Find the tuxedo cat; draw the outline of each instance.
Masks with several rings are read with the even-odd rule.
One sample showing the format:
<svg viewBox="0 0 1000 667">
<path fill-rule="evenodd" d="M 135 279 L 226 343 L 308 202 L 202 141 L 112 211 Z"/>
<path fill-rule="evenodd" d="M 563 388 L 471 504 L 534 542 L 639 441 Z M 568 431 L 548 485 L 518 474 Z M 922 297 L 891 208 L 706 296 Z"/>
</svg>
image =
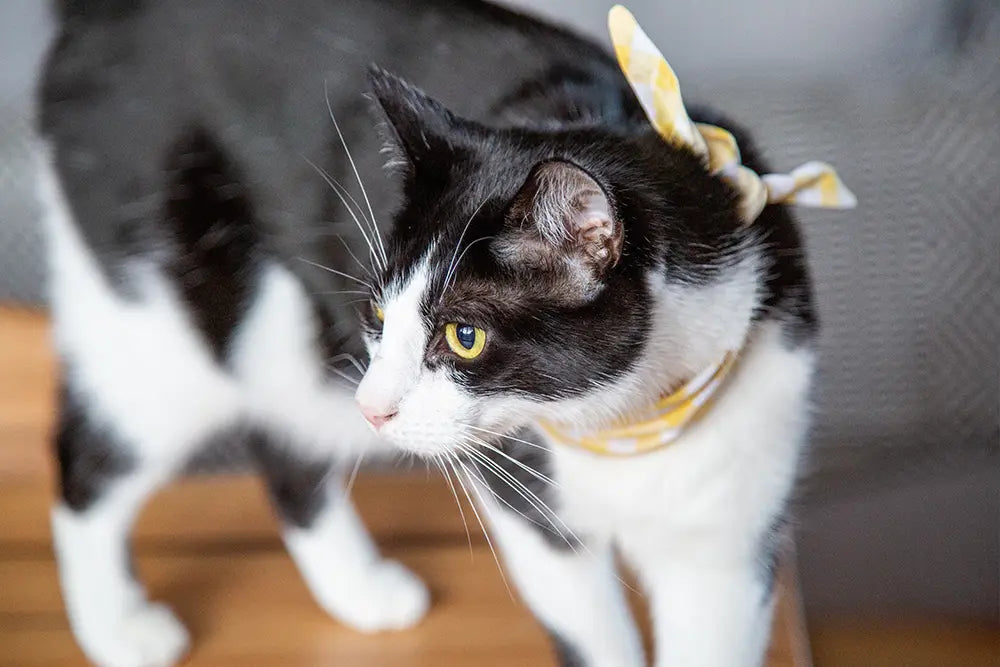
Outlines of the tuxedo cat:
<svg viewBox="0 0 1000 667">
<path fill-rule="evenodd" d="M 408 570 L 380 556 L 343 492 L 343 471 L 373 449 L 415 452 L 442 466 L 478 506 L 520 595 L 556 641 L 562 665 L 634 666 L 645 660 L 615 572 L 614 549 L 634 568 L 650 599 L 659 665 L 759 665 L 767 642 L 777 545 L 806 427 L 816 321 L 797 226 L 783 206 L 768 206 L 750 226 L 741 218 L 739 194 L 688 148 L 657 135 L 609 53 L 560 29 L 485 3 L 438 0 L 286 0 L 274 3 L 227 0 L 59 1 L 60 27 L 40 89 L 39 124 L 45 143 L 38 181 L 50 244 L 51 306 L 62 377 L 56 445 L 61 497 L 51 516 L 63 595 L 75 637 L 93 663 L 117 667 L 173 664 L 187 650 L 187 632 L 167 608 L 149 600 L 133 575 L 127 544 L 131 524 L 145 500 L 215 442 L 238 440 L 257 463 L 284 524 L 284 539 L 319 605 L 348 625 L 367 631 L 409 627 L 428 609 L 428 591 Z M 636 456 L 605 456 L 567 443 L 561 433 L 602 429 L 672 393 L 724 358 L 734 359 L 704 414 L 669 445 Z M 734 132 L 748 168 L 765 170 L 747 135 L 727 122 L 694 113 Z"/>
</svg>

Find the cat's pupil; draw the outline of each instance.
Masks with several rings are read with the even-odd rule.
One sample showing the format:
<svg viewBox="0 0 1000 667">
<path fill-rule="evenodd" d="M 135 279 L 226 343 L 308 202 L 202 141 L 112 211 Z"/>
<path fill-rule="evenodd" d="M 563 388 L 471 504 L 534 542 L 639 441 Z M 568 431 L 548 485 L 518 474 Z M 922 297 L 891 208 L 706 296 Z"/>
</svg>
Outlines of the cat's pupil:
<svg viewBox="0 0 1000 667">
<path fill-rule="evenodd" d="M 456 332 L 457 338 L 461 345 L 467 349 L 472 349 L 475 343 L 475 329 L 473 326 L 464 324 L 458 326 Z"/>
</svg>

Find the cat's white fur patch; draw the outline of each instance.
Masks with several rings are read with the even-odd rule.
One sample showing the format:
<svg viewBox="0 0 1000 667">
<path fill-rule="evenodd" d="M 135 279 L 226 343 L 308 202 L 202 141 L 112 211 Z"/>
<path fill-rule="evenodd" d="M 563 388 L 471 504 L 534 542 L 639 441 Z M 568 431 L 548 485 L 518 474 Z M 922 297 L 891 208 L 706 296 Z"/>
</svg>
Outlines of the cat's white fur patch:
<svg viewBox="0 0 1000 667">
<path fill-rule="evenodd" d="M 312 449 L 318 454 L 333 455 L 342 460 L 381 448 L 358 411 L 350 387 L 323 381 L 325 364 L 316 341 L 317 324 L 301 284 L 283 266 L 272 264 L 265 268 L 257 299 L 241 326 L 231 351 L 231 363 L 240 384 L 241 407 L 247 418 L 273 432 L 284 434 L 299 448 Z"/>
<path fill-rule="evenodd" d="M 317 325 L 302 287 L 280 264 L 267 265 L 260 276 L 256 299 L 232 343 L 230 372 L 221 369 L 189 321 L 170 285 L 151 265 L 128 265 L 137 299 L 124 300 L 112 288 L 80 235 L 50 161 L 48 146 L 41 146 L 36 192 L 43 207 L 50 257 L 50 300 L 55 344 L 71 375 L 72 387 L 93 418 L 136 459 L 137 470 L 111 483 L 100 500 L 80 513 L 60 505 L 53 512 L 53 532 L 64 598 L 74 633 L 90 659 L 101 666 L 132 667 L 174 664 L 188 647 L 183 626 L 164 607 L 149 602 L 127 563 L 127 541 L 132 521 L 146 499 L 171 478 L 205 440 L 222 430 L 244 422 L 261 426 L 289 447 L 299 449 L 307 458 L 322 453 L 353 463 L 360 451 L 381 448 L 356 409 L 350 388 L 323 382 L 324 362 L 316 342 Z M 402 567 L 380 558 L 358 521 L 345 519 L 325 524 L 319 519 L 312 530 L 292 529 L 286 537 L 317 600 L 339 599 L 336 614 L 355 626 L 370 630 L 401 627 L 415 622 L 427 609 L 427 594 L 422 584 Z M 321 561 L 351 563 L 353 549 L 367 543 L 365 564 L 354 568 L 354 578 L 344 592 L 343 572 L 321 567 Z M 354 512 L 339 496 L 332 503 L 343 503 L 342 513 Z"/>
<path fill-rule="evenodd" d="M 236 385 L 219 369 L 178 305 L 166 283 L 149 266 L 130 266 L 141 300 L 125 301 L 113 291 L 71 220 L 69 209 L 52 169 L 44 164 L 36 184 L 44 210 L 48 243 L 50 274 L 49 288 L 55 345 L 72 376 L 69 381 L 88 403 L 89 414 L 114 431 L 117 437 L 135 447 L 138 456 L 156 466 L 175 466 L 203 436 L 235 420 L 239 411 L 239 394 Z"/>
<path fill-rule="evenodd" d="M 421 454 L 433 454 L 448 448 L 463 437 L 462 423 L 468 422 L 474 415 L 475 399 L 453 382 L 446 368 L 429 369 L 424 362 L 427 345 L 432 332 L 427 330 L 421 311 L 421 304 L 428 288 L 429 273 L 426 259 L 419 263 L 406 282 L 389 291 L 383 304 L 384 324 L 380 340 L 368 342 L 371 359 L 368 369 L 356 392 L 357 402 L 385 414 L 397 413 L 381 429 L 380 434 L 401 448 Z"/>
</svg>

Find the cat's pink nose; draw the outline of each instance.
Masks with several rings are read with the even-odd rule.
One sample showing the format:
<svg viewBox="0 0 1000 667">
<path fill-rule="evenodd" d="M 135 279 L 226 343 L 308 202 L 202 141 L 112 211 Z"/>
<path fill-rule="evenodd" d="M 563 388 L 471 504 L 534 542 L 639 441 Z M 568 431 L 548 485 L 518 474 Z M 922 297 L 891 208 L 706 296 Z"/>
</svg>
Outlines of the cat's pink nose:
<svg viewBox="0 0 1000 667">
<path fill-rule="evenodd" d="M 365 419 L 369 422 L 376 432 L 380 430 L 384 424 L 397 415 L 398 411 L 393 410 L 389 412 L 362 404 L 358 404 Z"/>
</svg>

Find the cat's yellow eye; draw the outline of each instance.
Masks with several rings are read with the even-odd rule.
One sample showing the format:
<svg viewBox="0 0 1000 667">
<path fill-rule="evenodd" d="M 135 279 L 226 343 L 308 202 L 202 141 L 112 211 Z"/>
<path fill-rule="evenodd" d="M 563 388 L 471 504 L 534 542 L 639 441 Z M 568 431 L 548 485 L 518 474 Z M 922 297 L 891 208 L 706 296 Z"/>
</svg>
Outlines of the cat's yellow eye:
<svg viewBox="0 0 1000 667">
<path fill-rule="evenodd" d="M 445 327 L 445 339 L 452 352 L 465 359 L 473 359 L 480 355 L 485 345 L 486 339 L 486 333 L 483 329 L 462 323 L 447 323 Z"/>
<path fill-rule="evenodd" d="M 379 322 L 384 322 L 384 313 L 381 307 L 373 300 L 371 304 L 372 311 Z"/>
</svg>

